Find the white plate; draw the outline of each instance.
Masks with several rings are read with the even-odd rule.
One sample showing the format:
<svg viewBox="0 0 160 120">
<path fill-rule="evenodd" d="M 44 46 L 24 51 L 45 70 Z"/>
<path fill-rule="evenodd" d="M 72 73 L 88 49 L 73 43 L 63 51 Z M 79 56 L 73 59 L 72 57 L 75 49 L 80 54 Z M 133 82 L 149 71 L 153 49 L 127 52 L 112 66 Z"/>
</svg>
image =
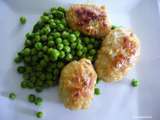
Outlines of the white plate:
<svg viewBox="0 0 160 120">
<path fill-rule="evenodd" d="M 141 41 L 141 58 L 139 64 L 125 77 L 123 81 L 115 83 L 109 84 L 100 83 L 99 86 L 101 90 L 101 96 L 95 96 L 91 106 L 88 110 L 72 111 L 65 109 L 58 99 L 57 92 L 57 88 L 53 88 L 38 94 L 44 98 L 44 103 L 42 107 L 37 107 L 27 102 L 27 95 L 35 92 L 28 90 L 22 90 L 19 86 L 20 81 L 21 77 L 16 71 L 16 66 L 13 62 L 16 52 L 20 50 L 23 46 L 24 38 L 25 33 L 31 31 L 33 26 L 39 18 L 43 11 L 57 5 L 69 6 L 70 3 L 86 3 L 85 0 L 69 0 L 71 1 L 61 0 L 0 0 L 0 42 L 1 40 L 0 49 L 0 120 L 36 120 L 35 114 L 36 111 L 43 111 L 45 114 L 43 118 L 45 120 L 117 120 L 126 120 L 139 119 L 146 118 L 154 120 L 160 120 L 160 113 L 159 115 L 160 108 L 160 95 L 159 93 L 160 89 L 159 85 L 160 85 L 159 75 L 160 75 L 160 31 L 160 21 L 158 5 L 158 1 L 156 0 L 94 0 L 90 0 L 90 2 L 95 3 L 107 5 L 108 9 L 111 19 L 114 24 L 121 25 L 127 27 L 132 28 L 134 32 L 138 35 Z M 141 83 L 139 89 L 130 87 L 130 81 L 133 77 L 139 79 Z M 23 26 L 19 26 L 19 16 L 27 16 L 27 24 Z M 12 91 L 17 93 L 17 98 L 14 102 L 8 99 L 8 93 Z"/>
</svg>

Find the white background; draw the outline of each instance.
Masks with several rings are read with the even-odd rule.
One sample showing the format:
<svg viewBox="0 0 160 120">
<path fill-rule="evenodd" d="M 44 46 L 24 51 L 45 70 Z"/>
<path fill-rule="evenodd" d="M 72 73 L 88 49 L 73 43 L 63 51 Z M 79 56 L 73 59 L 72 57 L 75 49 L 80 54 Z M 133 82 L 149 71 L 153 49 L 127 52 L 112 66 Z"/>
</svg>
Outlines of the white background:
<svg viewBox="0 0 160 120">
<path fill-rule="evenodd" d="M 94 3 L 106 5 L 113 24 L 120 25 L 130 28 L 139 36 L 141 43 L 141 55 L 140 60 L 136 67 L 125 77 L 123 81 L 115 83 L 106 84 L 102 82 L 99 85 L 101 92 L 101 96 L 95 96 L 91 106 L 88 110 L 72 111 L 64 108 L 62 103 L 60 103 L 57 94 L 57 88 L 54 88 L 46 90 L 42 93 L 36 95 L 44 97 L 44 103 L 41 107 L 37 107 L 27 102 L 27 95 L 35 91 L 23 90 L 18 86 L 21 80 L 21 76 L 16 71 L 16 65 L 12 62 L 17 52 L 23 47 L 24 37 L 25 33 L 31 31 L 33 26 L 39 18 L 43 11 L 47 10 L 53 6 L 60 5 L 67 7 L 72 3 L 88 3 L 84 0 L 15 0 L 0 0 L 0 120 L 36 120 L 35 113 L 37 111 L 43 111 L 45 115 L 42 120 L 128 120 L 137 119 L 138 116 L 142 117 L 149 116 L 153 120 L 160 120 L 160 93 L 159 95 L 160 87 L 160 46 L 160 19 L 158 5 L 158 0 L 89 0 L 90 3 Z M 140 85 L 138 89 L 130 86 L 130 81 L 132 78 L 136 78 L 140 80 Z M 14 102 L 8 99 L 8 93 L 12 91 L 17 94 L 17 98 Z M 19 25 L 19 16 L 27 16 L 27 23 L 23 26 Z"/>
</svg>

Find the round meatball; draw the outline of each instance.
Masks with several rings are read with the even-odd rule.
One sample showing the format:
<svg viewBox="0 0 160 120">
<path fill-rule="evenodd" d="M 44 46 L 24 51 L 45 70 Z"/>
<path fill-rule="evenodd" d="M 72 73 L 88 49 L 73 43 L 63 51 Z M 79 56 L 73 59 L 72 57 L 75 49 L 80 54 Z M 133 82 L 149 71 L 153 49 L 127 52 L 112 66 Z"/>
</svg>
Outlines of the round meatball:
<svg viewBox="0 0 160 120">
<path fill-rule="evenodd" d="M 100 7 L 93 5 L 76 4 L 72 6 L 71 6 L 67 12 L 66 14 L 66 18 L 71 28 L 75 30 L 78 30 L 87 35 L 99 38 L 104 37 L 111 29 L 111 24 L 106 13 L 106 10 L 104 6 Z"/>
<path fill-rule="evenodd" d="M 96 82 L 97 76 L 97 75 L 94 69 L 90 60 L 84 58 L 78 61 L 73 61 L 66 65 L 61 72 L 60 79 L 59 90 L 59 94 L 60 98 L 63 102 L 65 107 L 71 109 L 83 109 L 88 108 L 94 95 L 94 90 Z"/>
<path fill-rule="evenodd" d="M 134 34 L 130 31 L 123 28 L 117 28 L 113 30 L 112 30 L 109 34 L 103 41 L 100 50 L 98 51 L 98 55 L 96 61 L 96 70 L 98 77 L 106 82 L 109 82 L 117 80 L 121 80 L 128 72 L 136 62 L 138 57 L 140 54 L 140 46 L 139 41 L 135 34 Z"/>
</svg>

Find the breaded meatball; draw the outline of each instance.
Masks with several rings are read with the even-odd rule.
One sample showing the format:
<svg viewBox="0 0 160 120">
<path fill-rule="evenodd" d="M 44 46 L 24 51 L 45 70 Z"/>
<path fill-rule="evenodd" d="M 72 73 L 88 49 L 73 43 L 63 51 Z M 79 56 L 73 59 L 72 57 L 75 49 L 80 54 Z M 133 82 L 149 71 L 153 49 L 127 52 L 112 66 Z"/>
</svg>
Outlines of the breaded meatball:
<svg viewBox="0 0 160 120">
<path fill-rule="evenodd" d="M 67 12 L 66 14 L 66 18 L 71 28 L 75 30 L 78 30 L 87 35 L 99 38 L 104 37 L 111 29 L 111 24 L 109 19 L 108 18 L 108 14 L 107 16 L 106 10 L 104 6 L 100 7 L 93 5 L 80 4 L 76 4 L 72 6 L 71 6 Z"/>
<path fill-rule="evenodd" d="M 78 61 L 73 61 L 66 65 L 61 72 L 60 79 L 59 90 L 59 94 L 60 98 L 63 102 L 65 107 L 71 109 L 83 109 L 88 108 L 94 95 L 94 90 L 96 82 L 97 76 L 97 75 L 92 65 L 90 60 L 84 58 Z"/>
<path fill-rule="evenodd" d="M 109 82 L 117 80 L 121 80 L 128 72 L 136 62 L 138 57 L 140 54 L 140 44 L 138 39 L 135 34 L 134 34 L 130 31 L 123 28 L 117 28 L 112 31 L 109 34 L 103 41 L 100 49 L 98 52 L 98 54 L 96 62 L 96 70 L 98 77 L 106 82 Z"/>
</svg>

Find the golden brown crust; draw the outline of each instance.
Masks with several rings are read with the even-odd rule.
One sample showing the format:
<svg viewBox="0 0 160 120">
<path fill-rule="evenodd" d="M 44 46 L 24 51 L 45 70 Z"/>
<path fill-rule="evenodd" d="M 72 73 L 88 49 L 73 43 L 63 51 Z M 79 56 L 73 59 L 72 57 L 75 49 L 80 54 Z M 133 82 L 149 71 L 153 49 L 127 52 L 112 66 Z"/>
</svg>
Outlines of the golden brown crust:
<svg viewBox="0 0 160 120">
<path fill-rule="evenodd" d="M 140 53 L 140 44 L 138 39 L 135 34 L 128 30 L 120 28 L 117 28 L 109 33 L 109 35 L 103 40 L 102 45 L 98 53 L 98 56 L 96 62 L 96 70 L 99 78 L 107 82 L 110 82 L 116 80 L 120 80 L 127 74 L 129 69 L 133 67 L 136 62 L 137 59 Z"/>
<path fill-rule="evenodd" d="M 74 61 L 65 66 L 61 72 L 60 78 L 59 93 L 61 99 L 64 103 L 65 107 L 71 109 L 81 109 L 88 108 L 92 99 L 94 95 L 94 87 L 96 82 L 97 76 L 95 71 L 90 61 L 86 59 L 82 59 L 79 61 Z"/>
<path fill-rule="evenodd" d="M 111 24 L 106 13 L 106 11 L 104 7 L 98 7 L 94 5 L 74 4 L 76 5 L 71 6 L 68 11 L 66 15 L 66 18 L 71 28 L 75 30 L 78 30 L 84 33 L 84 34 L 100 38 L 106 36 L 104 35 L 108 34 L 111 29 Z"/>
</svg>

